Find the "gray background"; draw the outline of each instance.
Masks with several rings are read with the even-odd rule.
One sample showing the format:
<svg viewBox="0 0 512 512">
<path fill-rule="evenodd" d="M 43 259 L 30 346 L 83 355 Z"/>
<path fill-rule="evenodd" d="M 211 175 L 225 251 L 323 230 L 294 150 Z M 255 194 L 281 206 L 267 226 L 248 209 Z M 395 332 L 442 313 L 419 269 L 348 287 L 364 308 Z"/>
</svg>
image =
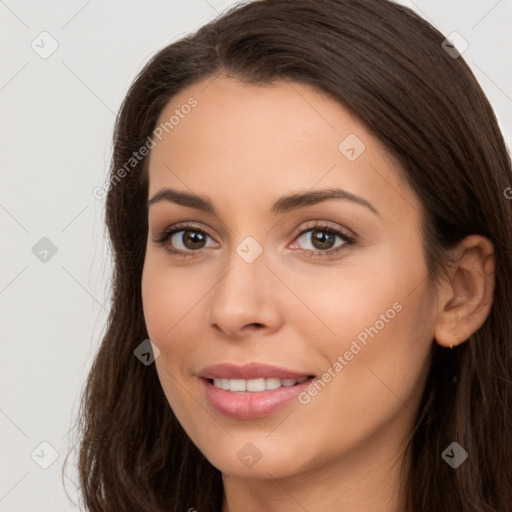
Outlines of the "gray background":
<svg viewBox="0 0 512 512">
<path fill-rule="evenodd" d="M 78 398 L 94 354 L 104 331 L 109 298 L 110 261 L 103 226 L 103 201 L 93 198 L 92 189 L 103 184 L 107 175 L 114 118 L 129 85 L 143 64 L 160 48 L 202 25 L 236 1 L 205 0 L 137 2 L 82 0 L 44 2 L 9 0 L 0 2 L 2 65 L 0 69 L 1 139 L 2 143 L 1 160 L 0 219 L 4 241 L 1 250 L 0 298 L 2 310 L 2 336 L 0 421 L 1 445 L 0 512 L 53 511 L 77 510 L 67 499 L 60 478 L 61 467 L 72 440 L 71 424 L 78 407 Z M 512 0 L 419 0 L 403 1 L 447 35 L 456 30 L 470 45 L 464 54 L 495 109 L 509 148 L 512 144 L 512 76 L 510 60 L 512 53 Z M 74 461 L 72 457 L 64 480 L 69 494 L 76 501 Z M 55 44 L 59 46 L 51 55 L 47 55 Z"/>
</svg>

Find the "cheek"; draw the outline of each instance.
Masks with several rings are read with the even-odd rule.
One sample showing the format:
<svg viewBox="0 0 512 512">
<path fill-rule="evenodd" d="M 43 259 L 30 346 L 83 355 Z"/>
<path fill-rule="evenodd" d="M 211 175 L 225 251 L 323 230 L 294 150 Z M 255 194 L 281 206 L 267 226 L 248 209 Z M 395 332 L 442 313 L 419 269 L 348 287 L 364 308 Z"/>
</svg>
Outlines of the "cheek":
<svg viewBox="0 0 512 512">
<path fill-rule="evenodd" d="M 185 277 L 187 273 L 178 268 L 171 268 L 148 255 L 144 267 L 142 279 L 142 299 L 145 322 L 149 337 L 160 349 L 160 355 L 155 361 L 156 370 L 164 393 L 170 406 L 178 418 L 187 425 L 187 430 L 193 427 L 189 417 L 189 411 L 194 409 L 194 404 L 190 397 L 189 393 L 183 392 L 184 383 L 183 379 L 184 363 L 191 352 L 195 351 L 198 341 L 188 329 L 193 325 L 197 325 L 198 308 L 194 308 L 201 296 L 201 287 Z"/>
<path fill-rule="evenodd" d="M 333 346 L 332 337 L 324 338 L 322 352 L 325 365 L 319 371 L 319 381 L 316 387 L 310 386 L 298 405 L 299 412 L 293 417 L 302 424 L 300 443 L 305 459 L 318 460 L 318 464 L 328 457 L 327 453 L 347 453 L 356 448 L 375 450 L 382 449 L 374 444 L 376 439 L 385 434 L 397 439 L 405 438 L 412 427 L 424 387 L 431 344 L 431 334 L 419 300 L 405 300 L 402 296 L 399 304 L 403 307 L 394 309 L 387 299 L 366 304 L 365 315 L 355 309 L 353 318 L 349 315 L 338 319 L 336 330 L 340 333 Z M 297 435 L 295 425 L 284 422 L 280 429 L 282 435 Z M 388 324 L 378 318 L 381 313 L 385 315 L 388 310 Z M 389 305 L 396 315 L 389 313 Z M 319 429 L 319 417 L 323 425 Z"/>
<path fill-rule="evenodd" d="M 313 396 L 303 396 L 312 418 L 327 410 L 333 425 L 343 425 L 344 432 L 369 432 L 379 424 L 390 422 L 404 407 L 414 411 L 422 392 L 433 341 L 433 291 L 425 278 L 427 270 L 419 251 L 408 253 L 408 259 L 393 257 L 392 253 L 381 252 L 374 262 L 343 274 L 339 289 L 327 288 L 324 293 L 311 294 L 309 304 L 319 312 L 322 319 L 329 328 L 321 337 L 315 337 L 316 350 L 320 350 L 325 361 L 317 388 L 309 390 Z M 371 268 L 380 270 L 368 272 Z"/>
<path fill-rule="evenodd" d="M 204 292 L 204 285 L 199 285 L 200 281 L 187 278 L 187 272 L 178 267 L 172 268 L 157 258 L 150 255 L 145 262 L 142 278 L 142 297 L 144 316 L 149 336 L 161 349 L 160 345 L 165 344 L 176 338 L 176 331 L 185 324 L 190 323 L 190 319 L 194 313 L 194 309 Z"/>
</svg>

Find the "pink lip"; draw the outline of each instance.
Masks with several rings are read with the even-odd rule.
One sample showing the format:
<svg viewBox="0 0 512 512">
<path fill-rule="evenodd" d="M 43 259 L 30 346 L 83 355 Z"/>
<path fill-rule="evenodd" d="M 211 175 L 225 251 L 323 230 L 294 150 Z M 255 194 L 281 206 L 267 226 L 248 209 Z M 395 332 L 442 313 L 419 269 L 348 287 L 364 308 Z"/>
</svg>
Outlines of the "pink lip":
<svg viewBox="0 0 512 512">
<path fill-rule="evenodd" d="M 257 363 L 250 363 L 240 366 L 228 363 L 221 363 L 205 368 L 199 372 L 199 376 L 205 379 L 221 378 L 236 379 L 243 379 L 247 380 L 261 377 L 268 378 L 274 377 L 274 378 L 298 380 L 303 377 L 307 377 L 313 375 L 310 373 L 300 373 L 270 365 L 266 365 Z"/>
<path fill-rule="evenodd" d="M 267 390 L 260 392 L 233 392 L 220 389 L 214 386 L 210 381 L 205 378 L 200 378 L 200 382 L 211 405 L 220 413 L 233 418 L 242 419 L 254 419 L 266 416 L 277 410 L 293 400 L 310 385 L 312 378 L 309 378 L 303 382 L 289 387 L 283 387 L 273 390 Z"/>
<path fill-rule="evenodd" d="M 260 392 L 233 392 L 220 389 L 214 386 L 210 380 L 216 378 L 248 380 L 258 378 L 273 378 L 298 380 L 305 377 L 311 377 L 311 373 L 301 373 L 279 367 L 257 363 L 250 363 L 240 366 L 228 363 L 223 363 L 207 367 L 199 372 L 200 381 L 209 402 L 217 411 L 227 416 L 239 419 L 254 419 L 268 415 L 292 401 L 310 384 L 311 378 L 293 386 L 283 387 L 273 390 L 267 390 Z"/>
</svg>

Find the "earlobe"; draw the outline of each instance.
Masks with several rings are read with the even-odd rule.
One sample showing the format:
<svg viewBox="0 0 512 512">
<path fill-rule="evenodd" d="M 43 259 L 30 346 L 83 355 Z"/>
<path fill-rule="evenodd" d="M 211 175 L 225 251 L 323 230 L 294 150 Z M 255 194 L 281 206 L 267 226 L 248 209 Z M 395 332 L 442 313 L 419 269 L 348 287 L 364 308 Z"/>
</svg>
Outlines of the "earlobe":
<svg viewBox="0 0 512 512">
<path fill-rule="evenodd" d="M 482 326 L 489 314 L 492 306 L 495 282 L 495 261 L 493 244 L 486 238 L 480 235 L 470 235 L 460 242 L 454 250 L 454 262 L 451 268 L 449 282 L 445 282 L 446 298 L 440 297 L 438 316 L 434 332 L 434 337 L 437 343 L 444 347 L 457 346 L 465 341 Z"/>
</svg>

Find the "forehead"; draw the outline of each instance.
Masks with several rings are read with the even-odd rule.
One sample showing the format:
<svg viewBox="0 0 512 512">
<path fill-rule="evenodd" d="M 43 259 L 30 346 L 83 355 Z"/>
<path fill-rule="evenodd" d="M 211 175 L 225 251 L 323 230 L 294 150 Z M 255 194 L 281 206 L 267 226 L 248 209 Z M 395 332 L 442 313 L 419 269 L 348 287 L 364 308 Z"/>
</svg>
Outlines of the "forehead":
<svg viewBox="0 0 512 512">
<path fill-rule="evenodd" d="M 356 194 L 373 197 L 376 202 L 396 206 L 396 195 L 412 194 L 396 173 L 398 164 L 383 145 L 362 122 L 339 102 L 310 85 L 285 80 L 263 85 L 248 85 L 234 79 L 222 76 L 203 80 L 183 90 L 170 101 L 160 114 L 157 125 L 162 128 L 160 138 L 149 154 L 150 196 L 164 187 L 199 189 L 203 192 L 215 192 L 227 195 L 236 191 L 241 198 L 257 194 L 277 196 L 279 191 L 309 189 L 316 187 L 341 186 Z M 405 197 L 409 204 L 415 198 Z M 383 181 L 389 185 L 384 190 Z"/>
<path fill-rule="evenodd" d="M 360 138 L 377 143 L 362 123 L 338 102 L 319 90 L 309 85 L 287 81 L 277 81 L 270 84 L 250 85 L 228 77 L 219 77 L 212 79 L 205 79 L 187 88 L 171 99 L 160 115 L 158 125 L 165 129 L 165 123 L 171 121 L 172 127 L 167 125 L 164 136 L 167 141 L 174 141 L 176 146 L 185 141 L 191 142 L 191 134 L 201 138 L 203 152 L 226 141 L 232 144 L 230 156 L 244 143 L 246 147 L 254 147 L 265 142 L 274 149 L 279 145 L 285 151 L 287 142 L 291 143 L 303 140 L 310 142 L 306 150 L 311 151 L 314 147 L 329 146 L 337 151 L 337 143 L 352 130 L 357 132 Z M 187 107 L 192 101 L 196 104 L 193 108 Z M 164 149 L 165 143 L 159 147 Z M 295 152 L 300 148 L 294 147 Z"/>
</svg>

